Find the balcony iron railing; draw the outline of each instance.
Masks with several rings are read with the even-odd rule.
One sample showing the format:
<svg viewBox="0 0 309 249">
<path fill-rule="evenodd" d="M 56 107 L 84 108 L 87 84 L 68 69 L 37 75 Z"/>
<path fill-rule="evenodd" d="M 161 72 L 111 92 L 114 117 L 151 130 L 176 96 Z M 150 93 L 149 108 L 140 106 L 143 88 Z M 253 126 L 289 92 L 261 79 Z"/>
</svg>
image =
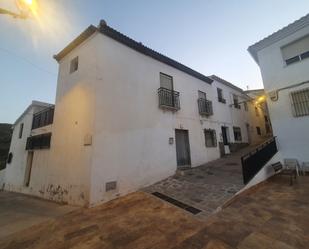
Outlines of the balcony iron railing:
<svg viewBox="0 0 309 249">
<path fill-rule="evenodd" d="M 54 113 L 54 107 L 49 107 L 39 112 L 34 114 L 33 117 L 32 125 L 32 129 L 36 129 L 41 127 L 46 126 L 53 123 Z"/>
<path fill-rule="evenodd" d="M 160 108 L 166 109 L 170 109 L 176 111 L 180 109 L 180 103 L 179 96 L 179 92 L 165 88 L 162 87 L 158 89 L 159 105 Z"/>
<path fill-rule="evenodd" d="M 26 149 L 27 150 L 44 149 L 46 149 L 50 148 L 51 136 L 53 134 L 49 133 L 45 133 L 47 134 L 35 135 L 37 136 L 31 136 L 27 138 Z"/>
<path fill-rule="evenodd" d="M 206 115 L 208 116 L 213 115 L 213 109 L 212 102 L 206 99 L 200 98 L 198 100 L 198 106 L 200 115 Z"/>
<path fill-rule="evenodd" d="M 263 167 L 277 152 L 277 147 L 275 137 L 273 137 L 262 144 L 256 148 L 256 149 L 249 153 L 241 157 L 242 168 L 243 178 L 244 184 L 247 184 Z"/>
<path fill-rule="evenodd" d="M 218 101 L 222 103 L 226 104 L 226 99 L 222 98 L 223 97 L 218 97 Z"/>
</svg>

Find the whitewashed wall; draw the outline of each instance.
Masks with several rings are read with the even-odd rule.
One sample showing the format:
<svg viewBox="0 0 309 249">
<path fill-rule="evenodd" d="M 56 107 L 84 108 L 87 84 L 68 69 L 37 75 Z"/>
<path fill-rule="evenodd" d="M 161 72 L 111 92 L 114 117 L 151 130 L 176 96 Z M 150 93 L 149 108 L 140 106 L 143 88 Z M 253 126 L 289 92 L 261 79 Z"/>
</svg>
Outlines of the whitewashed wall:
<svg viewBox="0 0 309 249">
<path fill-rule="evenodd" d="M 268 104 L 274 135 L 277 136 L 277 140 L 280 147 L 280 151 L 283 158 L 297 158 L 300 162 L 309 161 L 308 144 L 309 146 L 309 134 L 308 130 L 309 124 L 309 116 L 295 118 L 292 114 L 289 93 L 300 89 L 309 87 L 309 84 L 296 88 L 284 90 L 279 92 L 279 97 L 278 101 L 274 102 L 268 99 Z M 281 53 L 281 47 L 308 34 L 309 34 L 309 27 L 306 27 L 258 52 L 258 58 L 265 88 L 267 92 L 280 88 L 288 86 L 309 80 L 309 61 L 308 59 L 286 66 Z"/>
</svg>

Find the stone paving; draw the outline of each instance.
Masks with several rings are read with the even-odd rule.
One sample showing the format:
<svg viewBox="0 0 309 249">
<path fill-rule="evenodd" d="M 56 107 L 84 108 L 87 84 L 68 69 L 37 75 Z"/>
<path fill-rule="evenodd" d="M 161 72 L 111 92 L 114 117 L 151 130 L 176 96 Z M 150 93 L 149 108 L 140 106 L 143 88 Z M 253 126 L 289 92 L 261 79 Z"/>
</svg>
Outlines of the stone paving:
<svg viewBox="0 0 309 249">
<path fill-rule="evenodd" d="M 0 249 L 38 249 L 43 248 L 62 249 L 66 248 L 77 249 L 221 249 L 304 249 L 309 248 L 309 177 L 301 177 L 296 184 L 290 187 L 288 177 L 282 176 L 277 176 L 255 189 L 242 195 L 224 209 L 212 216 L 205 223 L 194 216 L 149 194 L 142 192 L 137 192 L 90 209 L 80 209 L 47 221 L 1 239 L 0 238 Z"/>
<path fill-rule="evenodd" d="M 242 177 L 241 160 L 241 156 L 254 149 L 257 146 L 249 146 L 233 154 L 208 163 L 204 165 L 190 169 L 184 171 L 148 187 L 142 190 L 149 193 L 159 192 L 198 209 L 202 210 L 202 212 L 196 216 L 202 219 L 206 219 L 215 212 L 236 193 L 244 187 Z"/>
</svg>

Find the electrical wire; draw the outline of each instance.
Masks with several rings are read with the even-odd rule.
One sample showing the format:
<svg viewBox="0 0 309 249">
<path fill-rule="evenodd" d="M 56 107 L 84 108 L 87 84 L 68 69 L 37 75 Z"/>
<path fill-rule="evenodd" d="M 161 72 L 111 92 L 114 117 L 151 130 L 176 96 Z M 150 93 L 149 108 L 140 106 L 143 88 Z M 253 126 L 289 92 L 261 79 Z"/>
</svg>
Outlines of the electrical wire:
<svg viewBox="0 0 309 249">
<path fill-rule="evenodd" d="M 57 77 L 57 74 L 46 69 L 42 67 L 37 65 L 30 60 L 17 54 L 6 49 L 0 47 L 0 51 L 1 51 L 5 53 L 13 56 L 36 68 L 36 69 L 49 74 L 53 76 Z"/>
</svg>

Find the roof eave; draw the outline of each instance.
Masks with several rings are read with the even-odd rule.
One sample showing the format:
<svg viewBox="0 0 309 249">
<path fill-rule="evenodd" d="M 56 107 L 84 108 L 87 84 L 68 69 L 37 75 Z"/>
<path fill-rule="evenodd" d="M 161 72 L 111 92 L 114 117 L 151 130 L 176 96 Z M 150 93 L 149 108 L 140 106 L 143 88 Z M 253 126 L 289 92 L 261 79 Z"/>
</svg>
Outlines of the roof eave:
<svg viewBox="0 0 309 249">
<path fill-rule="evenodd" d="M 52 57 L 58 62 L 68 54 L 79 45 L 89 38 L 92 35 L 98 30 L 94 25 L 91 25 L 86 29 L 77 37 L 71 42 L 63 49 L 57 54 Z"/>
</svg>

